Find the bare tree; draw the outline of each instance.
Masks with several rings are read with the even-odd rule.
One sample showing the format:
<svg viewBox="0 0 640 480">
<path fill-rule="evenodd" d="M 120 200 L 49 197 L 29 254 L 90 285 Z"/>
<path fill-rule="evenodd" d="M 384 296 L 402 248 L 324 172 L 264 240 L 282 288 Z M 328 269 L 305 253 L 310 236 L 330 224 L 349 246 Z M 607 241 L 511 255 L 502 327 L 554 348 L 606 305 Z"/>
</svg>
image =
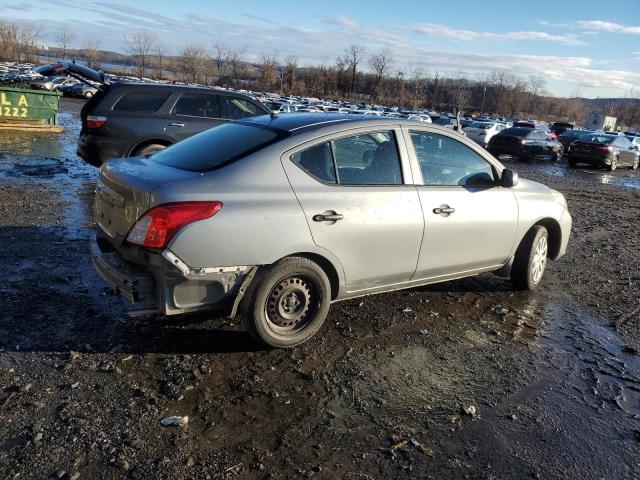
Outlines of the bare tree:
<svg viewBox="0 0 640 480">
<path fill-rule="evenodd" d="M 57 33 L 57 38 L 59 42 L 62 49 L 62 59 L 66 58 L 66 52 L 68 47 L 75 37 L 72 31 L 65 27 L 62 27 Z"/>
<path fill-rule="evenodd" d="M 368 62 L 373 72 L 374 78 L 371 96 L 371 100 L 374 102 L 378 95 L 380 86 L 390 67 L 391 63 L 391 52 L 388 50 L 383 50 L 374 54 L 369 57 Z"/>
<path fill-rule="evenodd" d="M 351 73 L 351 79 L 350 83 L 349 96 L 353 97 L 356 85 L 357 74 L 357 70 L 358 66 L 361 62 L 366 50 L 364 46 L 353 44 L 346 49 L 345 48 L 344 58 L 344 62 L 348 67 Z"/>
<path fill-rule="evenodd" d="M 167 50 L 166 45 L 159 41 L 155 45 L 155 53 L 157 61 L 158 78 L 162 79 L 164 76 L 163 59 L 167 54 Z"/>
<path fill-rule="evenodd" d="M 423 67 L 419 66 L 413 70 L 410 88 L 411 95 L 412 101 L 412 108 L 417 109 L 422 102 L 421 100 L 425 94 L 427 78 L 425 73 Z"/>
<path fill-rule="evenodd" d="M 42 35 L 42 27 L 38 25 L 30 23 L 25 23 L 18 26 L 17 31 L 17 61 L 34 63 L 36 61 L 37 53 L 38 43 Z"/>
<path fill-rule="evenodd" d="M 244 72 L 246 65 L 243 59 L 244 53 L 244 49 L 240 49 L 234 50 L 228 49 L 224 61 L 225 65 L 228 65 L 229 70 L 234 87 L 239 83 L 240 77 Z"/>
<path fill-rule="evenodd" d="M 100 44 L 98 40 L 94 39 L 89 39 L 86 43 L 83 49 L 84 56 L 88 66 L 93 69 L 100 70 L 101 57 Z"/>
<path fill-rule="evenodd" d="M 217 44 L 213 46 L 214 50 L 214 55 L 218 78 L 221 79 L 225 76 L 226 72 L 226 65 L 225 61 L 228 55 L 229 51 L 227 47 L 222 44 Z"/>
<path fill-rule="evenodd" d="M 277 51 L 270 55 L 263 55 L 262 59 L 261 74 L 261 86 L 264 91 L 274 91 L 278 82 L 278 66 Z"/>
<path fill-rule="evenodd" d="M 204 69 L 207 57 L 207 53 L 205 49 L 199 45 L 195 44 L 189 44 L 184 47 L 181 57 L 180 69 L 184 76 L 185 80 L 192 83 L 196 83 L 202 74 Z"/>
<path fill-rule="evenodd" d="M 546 83 L 545 79 L 538 76 L 530 75 L 528 79 L 528 89 L 531 96 L 531 100 L 528 109 L 530 113 L 535 114 L 537 109 L 536 108 L 538 99 L 542 92 Z"/>
<path fill-rule="evenodd" d="M 124 40 L 127 51 L 133 58 L 136 64 L 139 78 L 145 77 L 145 72 L 149 57 L 153 54 L 155 47 L 155 36 L 151 33 L 147 31 L 141 31 L 139 32 L 135 32 L 129 35 L 124 34 Z"/>
<path fill-rule="evenodd" d="M 285 66 L 284 81 L 290 93 L 294 93 L 294 89 L 296 80 L 297 66 L 297 57 L 293 56 L 288 56 L 285 61 Z"/>
<path fill-rule="evenodd" d="M 449 103 L 453 108 L 456 114 L 459 115 L 466 109 L 470 99 L 470 86 L 465 74 L 461 72 L 457 72 L 450 80 L 449 83 L 448 93 Z"/>
</svg>

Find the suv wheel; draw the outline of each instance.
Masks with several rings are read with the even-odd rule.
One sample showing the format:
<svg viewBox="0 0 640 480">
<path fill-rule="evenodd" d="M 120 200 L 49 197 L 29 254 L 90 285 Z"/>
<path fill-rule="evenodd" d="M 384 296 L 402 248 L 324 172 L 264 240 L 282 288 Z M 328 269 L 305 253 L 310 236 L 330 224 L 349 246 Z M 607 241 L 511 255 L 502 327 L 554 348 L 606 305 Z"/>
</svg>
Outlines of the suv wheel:
<svg viewBox="0 0 640 480">
<path fill-rule="evenodd" d="M 162 150 L 166 148 L 166 146 L 161 144 L 150 144 L 143 147 L 136 149 L 132 155 L 133 156 L 146 156 L 150 155 L 155 152 Z"/>
<path fill-rule="evenodd" d="M 513 265 L 511 271 L 511 280 L 516 289 L 521 290 L 533 290 L 538 287 L 541 282 L 547 264 L 548 246 L 548 233 L 545 227 L 540 225 L 536 225 L 527 232 L 516 252 Z"/>
<path fill-rule="evenodd" d="M 317 264 L 306 258 L 300 257 L 288 257 L 270 266 L 262 267 L 252 282 L 241 303 L 240 314 L 247 330 L 258 340 L 272 347 L 285 348 L 293 347 L 310 339 L 320 328 L 324 322 L 329 310 L 331 298 L 330 282 L 326 274 Z"/>
</svg>

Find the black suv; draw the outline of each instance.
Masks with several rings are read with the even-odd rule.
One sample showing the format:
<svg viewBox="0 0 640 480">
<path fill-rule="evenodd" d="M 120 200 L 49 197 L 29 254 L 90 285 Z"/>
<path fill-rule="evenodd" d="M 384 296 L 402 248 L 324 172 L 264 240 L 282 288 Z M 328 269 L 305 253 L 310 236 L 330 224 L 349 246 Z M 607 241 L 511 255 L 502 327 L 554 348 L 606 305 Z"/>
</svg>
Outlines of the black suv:
<svg viewBox="0 0 640 480">
<path fill-rule="evenodd" d="M 82 127 L 78 141 L 77 154 L 89 163 L 98 166 L 110 159 L 123 157 L 147 155 L 198 133 L 234 119 L 271 113 L 262 103 L 243 95 L 228 91 L 204 87 L 168 84 L 136 83 L 106 83 L 104 74 L 70 62 L 63 61 L 56 64 L 44 66 L 37 69 L 43 74 L 60 74 L 61 70 L 86 78 L 94 82 L 101 81 L 99 89 L 81 110 Z"/>
</svg>

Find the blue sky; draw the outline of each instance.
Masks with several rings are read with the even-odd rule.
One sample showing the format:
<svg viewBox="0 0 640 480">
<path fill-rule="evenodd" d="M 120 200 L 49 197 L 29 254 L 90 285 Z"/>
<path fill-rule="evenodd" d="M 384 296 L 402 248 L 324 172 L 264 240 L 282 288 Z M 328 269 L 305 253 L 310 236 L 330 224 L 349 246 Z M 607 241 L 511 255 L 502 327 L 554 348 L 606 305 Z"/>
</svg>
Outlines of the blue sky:
<svg viewBox="0 0 640 480">
<path fill-rule="evenodd" d="M 417 0 L 371 1 L 271 1 L 245 0 L 241 2 L 189 0 L 141 0 L 127 3 L 74 0 L 31 0 L 27 2 L 0 0 L 4 19 L 40 24 L 45 32 L 44 43 L 55 44 L 55 31 L 65 26 L 76 34 L 72 45 L 78 47 L 98 39 L 102 48 L 123 51 L 123 34 L 135 30 L 150 30 L 163 42 L 171 53 L 177 53 L 188 43 L 198 43 L 207 48 L 220 44 L 244 50 L 248 59 L 255 60 L 277 51 L 281 58 L 291 55 L 297 56 L 301 65 L 319 63 L 325 58 L 332 62 L 351 43 L 363 44 L 369 53 L 384 49 L 390 49 L 394 58 L 393 68 L 409 74 L 418 66 L 432 74 L 448 75 L 463 72 L 473 78 L 480 78 L 491 70 L 504 70 L 521 76 L 538 75 L 546 80 L 546 89 L 556 95 L 566 96 L 577 93 L 583 96 L 628 96 L 632 87 L 640 91 L 640 5 L 638 0 L 617 0 L 610 5 L 597 1 L 562 0 L 557 2 L 471 1 L 461 0 L 457 2 Z"/>
</svg>

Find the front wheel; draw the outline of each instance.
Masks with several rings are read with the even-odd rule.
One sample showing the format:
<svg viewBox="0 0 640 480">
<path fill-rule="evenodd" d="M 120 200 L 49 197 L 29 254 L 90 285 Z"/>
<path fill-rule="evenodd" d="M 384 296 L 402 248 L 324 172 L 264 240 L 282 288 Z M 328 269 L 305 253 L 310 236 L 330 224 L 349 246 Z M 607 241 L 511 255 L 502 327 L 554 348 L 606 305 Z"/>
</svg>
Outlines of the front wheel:
<svg viewBox="0 0 640 480">
<path fill-rule="evenodd" d="M 548 246 L 548 233 L 545 227 L 538 225 L 534 225 L 527 233 L 520 244 L 516 252 L 510 276 L 514 287 L 519 290 L 533 290 L 537 288 L 541 282 L 547 264 Z"/>
<path fill-rule="evenodd" d="M 640 164 L 640 156 L 636 156 L 636 157 L 633 163 L 631 168 L 634 170 L 638 169 L 638 168 Z"/>
<path fill-rule="evenodd" d="M 252 282 L 241 303 L 240 314 L 247 330 L 258 340 L 272 347 L 283 348 L 293 347 L 309 340 L 320 328 L 324 322 L 329 310 L 331 299 L 331 289 L 329 280 L 326 274 L 315 262 L 303 257 L 287 257 L 270 266 L 262 267 Z"/>
</svg>

